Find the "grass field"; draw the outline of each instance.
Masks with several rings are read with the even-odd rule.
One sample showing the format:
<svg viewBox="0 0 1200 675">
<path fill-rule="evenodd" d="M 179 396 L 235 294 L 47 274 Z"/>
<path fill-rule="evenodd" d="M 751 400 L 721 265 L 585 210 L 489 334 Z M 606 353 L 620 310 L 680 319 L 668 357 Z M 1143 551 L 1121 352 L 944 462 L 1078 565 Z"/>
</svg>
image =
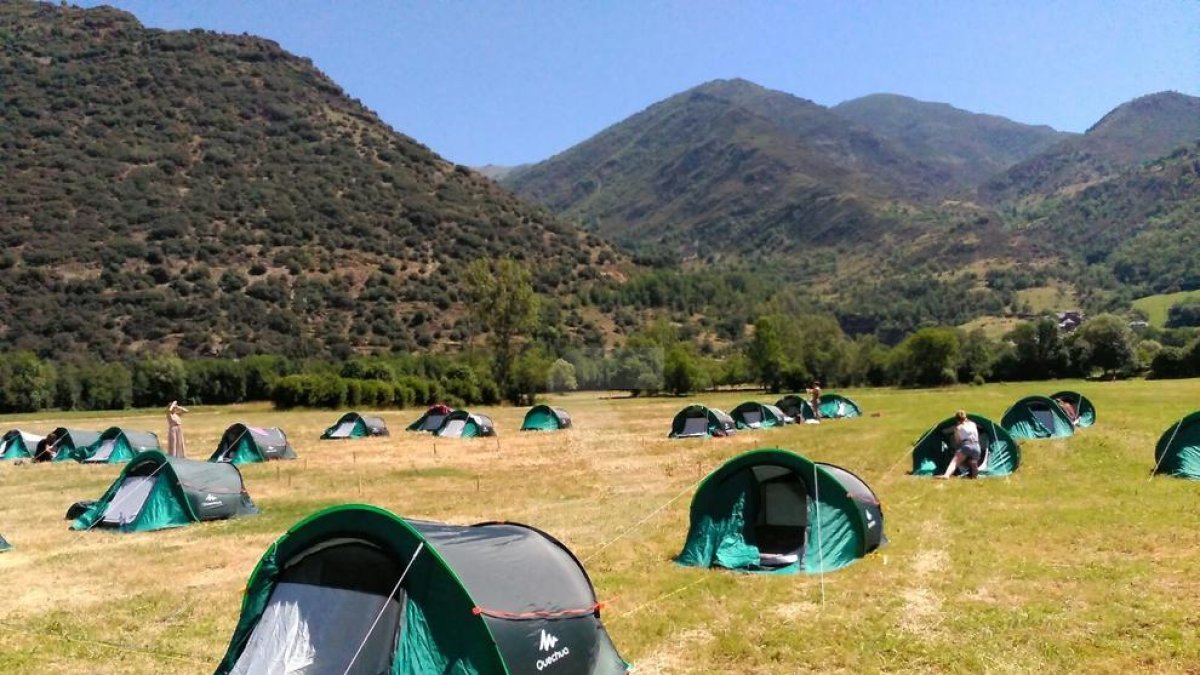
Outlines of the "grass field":
<svg viewBox="0 0 1200 675">
<path fill-rule="evenodd" d="M 1170 307 L 1175 304 L 1190 298 L 1200 298 L 1200 290 L 1196 291 L 1187 291 L 1143 297 L 1136 300 L 1132 303 L 1133 307 L 1146 312 L 1150 325 L 1161 328 L 1165 327 Z"/>
<path fill-rule="evenodd" d="M 573 412 L 575 429 L 553 434 L 517 434 L 522 409 L 488 409 L 498 424 L 498 439 L 440 440 L 401 431 L 415 411 L 382 411 L 396 435 L 380 440 L 323 443 L 315 439 L 338 415 L 330 412 L 276 412 L 262 406 L 194 410 L 184 421 L 192 457 L 206 458 L 224 428 L 235 421 L 284 427 L 300 455 L 299 461 L 243 467 L 244 478 L 263 515 L 152 533 L 70 532 L 62 515 L 71 502 L 99 497 L 120 468 L 71 464 L 0 466 L 0 531 L 16 548 L 0 556 L 0 673 L 210 673 L 228 645 L 246 578 L 270 542 L 303 516 L 330 504 L 367 501 L 406 516 L 462 523 L 499 519 L 530 523 L 560 538 L 584 561 L 602 600 L 607 601 L 604 619 L 619 651 L 643 673 L 943 672 L 1043 673 L 1197 672 L 1200 662 L 1200 483 L 1150 477 L 1154 443 L 1169 423 L 1200 407 L 1200 380 L 1110 383 L 1056 382 L 924 390 L 846 390 L 871 416 L 700 441 L 666 440 L 672 413 L 693 399 L 728 410 L 752 394 L 714 394 L 692 399 L 607 399 L 583 394 L 553 399 Z M 864 478 L 882 499 L 889 546 L 848 568 L 822 577 L 776 577 L 680 568 L 671 562 L 684 540 L 691 489 L 702 476 L 736 453 L 758 447 L 782 447 L 846 467 Z M 1098 406 L 1098 424 L 1067 440 L 1024 443 L 1022 469 L 1006 480 L 940 481 L 907 477 L 909 445 L 929 426 L 963 407 L 998 419 L 1008 404 L 1024 394 L 1078 388 Z M 114 423 L 166 433 L 164 415 L 155 413 L 5 417 L 0 427 L 47 431 L 69 417 L 72 426 L 98 429 Z M 601 548 L 663 505 L 663 509 L 611 546 Z"/>
</svg>

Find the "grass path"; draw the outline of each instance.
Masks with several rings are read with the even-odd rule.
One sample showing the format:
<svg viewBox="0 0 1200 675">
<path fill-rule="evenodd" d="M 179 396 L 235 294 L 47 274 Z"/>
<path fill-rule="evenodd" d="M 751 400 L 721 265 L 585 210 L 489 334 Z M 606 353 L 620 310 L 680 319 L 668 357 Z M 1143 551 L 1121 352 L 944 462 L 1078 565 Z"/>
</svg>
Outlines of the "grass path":
<svg viewBox="0 0 1200 675">
<path fill-rule="evenodd" d="M 692 400 L 727 409 L 754 395 L 723 393 L 687 399 L 610 399 L 582 393 L 553 400 L 571 411 L 577 428 L 555 434 L 518 434 L 522 409 L 489 408 L 501 435 L 496 439 L 448 440 L 401 432 L 415 411 L 381 411 L 396 435 L 386 439 L 334 443 L 315 440 L 338 416 L 328 411 L 277 412 L 263 406 L 194 409 L 184 422 L 192 455 L 205 458 L 229 423 L 284 427 L 300 455 L 300 460 L 242 469 L 262 516 L 134 535 L 70 532 L 62 515 L 71 501 L 96 498 L 120 471 L 114 466 L 0 464 L 0 531 L 17 548 L 0 556 L 0 673 L 210 673 L 228 644 L 248 574 L 271 541 L 302 517 L 327 505 L 350 501 L 376 504 L 405 516 L 461 523 L 501 519 L 533 524 L 562 540 L 583 560 L 606 606 L 605 620 L 620 652 L 644 673 L 939 672 L 1035 673 L 1194 672 L 1199 659 L 1200 483 L 1149 477 L 1154 441 L 1171 422 L 1200 407 L 1200 382 L 1032 383 L 910 391 L 888 389 L 846 390 L 872 416 L 701 441 L 666 440 L 672 414 Z M 692 486 L 725 459 L 756 447 L 783 447 L 851 469 L 869 482 L 883 501 L 888 545 L 866 560 L 822 578 L 753 576 L 676 567 L 671 561 L 684 541 Z M 1021 470 L 1008 479 L 942 482 L 908 477 L 908 447 L 927 428 L 962 406 L 998 420 L 1007 404 L 1025 394 L 1079 388 L 1097 404 L 1099 423 L 1070 439 L 1025 443 Z M 117 415 L 29 415 L 4 418 L 0 427 L 47 431 L 69 417 L 71 426 L 100 429 L 114 423 L 166 433 L 163 414 L 128 410 Z M 660 507 L 661 511 L 612 545 L 604 546 Z"/>
</svg>

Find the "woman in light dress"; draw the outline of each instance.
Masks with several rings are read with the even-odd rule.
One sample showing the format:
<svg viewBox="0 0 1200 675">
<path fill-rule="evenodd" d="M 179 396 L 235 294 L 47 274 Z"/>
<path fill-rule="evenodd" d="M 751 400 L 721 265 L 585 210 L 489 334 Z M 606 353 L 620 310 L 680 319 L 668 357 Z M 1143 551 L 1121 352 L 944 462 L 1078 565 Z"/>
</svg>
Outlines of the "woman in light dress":
<svg viewBox="0 0 1200 675">
<path fill-rule="evenodd" d="M 184 458 L 186 454 L 185 440 L 183 435 L 181 413 L 188 413 L 188 409 L 179 405 L 177 401 L 172 401 L 168 408 L 167 423 L 168 421 L 168 455 L 173 457 Z"/>
</svg>

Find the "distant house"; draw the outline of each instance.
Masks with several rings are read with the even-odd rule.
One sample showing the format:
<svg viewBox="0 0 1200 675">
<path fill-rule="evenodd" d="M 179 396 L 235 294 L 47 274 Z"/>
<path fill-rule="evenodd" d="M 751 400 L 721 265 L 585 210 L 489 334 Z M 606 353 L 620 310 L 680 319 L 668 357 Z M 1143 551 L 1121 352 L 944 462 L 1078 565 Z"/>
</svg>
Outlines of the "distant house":
<svg viewBox="0 0 1200 675">
<path fill-rule="evenodd" d="M 1074 311 L 1064 311 L 1056 314 L 1059 329 L 1064 332 L 1072 332 L 1082 324 L 1085 318 L 1082 312 Z"/>
</svg>

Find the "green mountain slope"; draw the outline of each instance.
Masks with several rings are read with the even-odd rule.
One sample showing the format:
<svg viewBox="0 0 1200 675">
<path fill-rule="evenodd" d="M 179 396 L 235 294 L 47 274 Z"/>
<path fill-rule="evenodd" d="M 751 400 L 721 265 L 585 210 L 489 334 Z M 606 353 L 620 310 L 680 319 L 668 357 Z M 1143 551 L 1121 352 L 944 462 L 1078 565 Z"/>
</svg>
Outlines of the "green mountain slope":
<svg viewBox="0 0 1200 675">
<path fill-rule="evenodd" d="M 1164 92 L 1136 98 L 1114 109 L 1081 136 L 1067 139 L 1011 168 L 983 185 L 980 190 L 981 198 L 994 203 L 1030 198 L 1037 199 L 1056 194 L 1068 194 L 1112 177 L 1143 162 L 1153 161 L 1190 142 L 1200 139 L 1200 98 L 1173 92 Z"/>
<path fill-rule="evenodd" d="M 16 0 L 0 3 L 0 229 L 4 245 L 0 261 L 0 345 L 37 347 L 63 354 L 82 349 L 106 355 L 157 344 L 189 353 L 233 352 L 340 353 L 372 347 L 411 347 L 462 338 L 457 269 L 474 257 L 508 255 L 537 261 L 538 285 L 544 292 L 576 291 L 616 256 L 599 241 L 512 196 L 478 174 L 446 162 L 411 138 L 395 132 L 311 65 L 267 40 L 210 33 L 147 30 L 128 14 L 107 8 L 84 10 Z"/>
<path fill-rule="evenodd" d="M 875 94 L 844 102 L 833 107 L 832 111 L 888 139 L 913 156 L 928 162 L 944 165 L 948 174 L 958 187 L 974 186 L 1017 163 L 1047 149 L 1055 143 L 1075 135 L 1056 131 L 1050 127 L 1021 124 L 1000 116 L 972 113 L 944 103 L 932 103 L 892 94 Z"/>
<path fill-rule="evenodd" d="M 936 167 L 917 161 L 885 140 L 814 103 L 741 80 L 711 82 L 662 101 L 557 156 L 504 177 L 504 184 L 520 194 L 619 242 L 668 244 L 690 254 L 714 250 L 749 252 L 767 250 L 785 251 L 817 243 L 867 237 L 886 229 L 888 220 L 879 215 L 883 204 L 928 199 L 947 183 L 948 177 Z"/>
</svg>

